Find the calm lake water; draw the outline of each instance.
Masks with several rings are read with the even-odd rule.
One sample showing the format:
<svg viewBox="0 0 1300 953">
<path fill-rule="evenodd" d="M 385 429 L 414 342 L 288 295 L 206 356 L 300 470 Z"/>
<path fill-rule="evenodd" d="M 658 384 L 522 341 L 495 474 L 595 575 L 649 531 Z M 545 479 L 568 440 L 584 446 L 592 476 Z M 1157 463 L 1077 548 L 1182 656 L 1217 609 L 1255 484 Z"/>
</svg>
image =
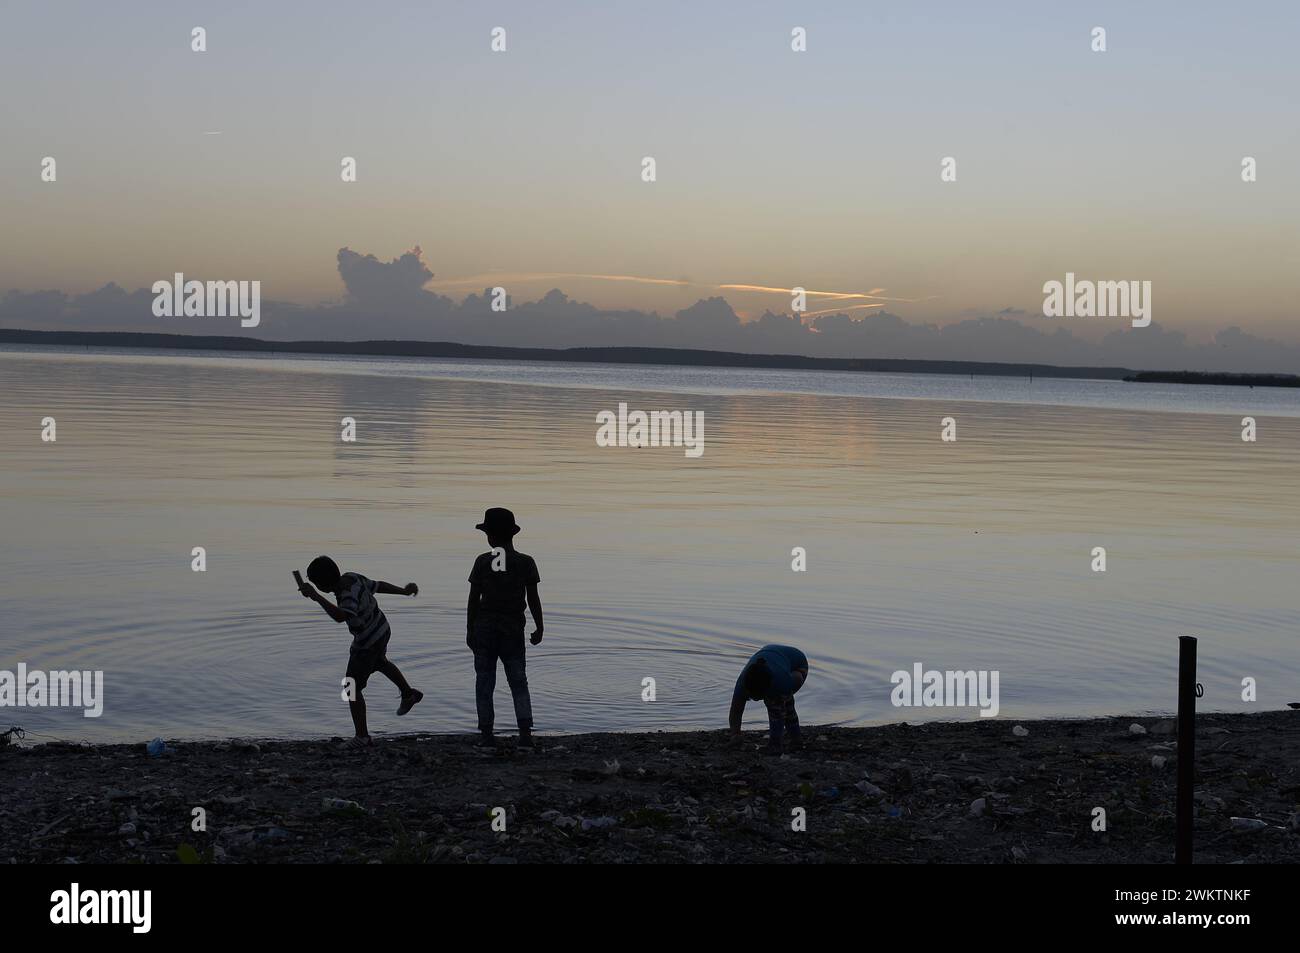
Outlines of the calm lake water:
<svg viewBox="0 0 1300 953">
<path fill-rule="evenodd" d="M 3 522 L 0 668 L 104 670 L 105 712 L 98 720 L 70 710 L 0 708 L 0 721 L 26 726 L 34 740 L 344 735 L 351 726 L 337 686 L 347 660 L 348 633 L 296 593 L 290 573 L 322 551 L 374 578 L 420 584 L 420 597 L 383 600 L 394 631 L 389 654 L 427 698 L 409 717 L 395 719 L 396 691 L 378 674 L 368 690 L 372 732 L 474 730 L 472 659 L 464 644 L 466 575 L 485 542 L 474 526 L 488 505 L 511 506 L 523 528 L 516 544 L 539 561 L 548 634 L 527 660 L 539 732 L 723 727 L 738 668 L 764 642 L 791 642 L 807 651 L 813 671 L 798 703 L 805 723 L 863 724 L 928 717 L 975 718 L 975 710 L 894 709 L 889 674 L 921 661 L 926 668 L 999 670 L 1002 719 L 1166 711 L 1174 708 L 1178 635 L 1199 636 L 1202 710 L 1273 709 L 1300 698 L 1300 391 L 1080 381 L 634 366 L 10 349 L 0 351 L 0 485 Z M 692 460 L 679 448 L 597 447 L 596 414 L 623 401 L 633 409 L 703 411 L 706 452 Z M 512 728 L 503 676 L 498 687 L 498 726 Z M 1257 417 L 1259 441 L 1242 442 L 1240 419 Z M 357 419 L 357 442 L 340 441 L 341 417 Z M 57 418 L 57 443 L 41 442 L 41 419 Z M 1093 546 L 1107 548 L 1107 573 L 1091 572 Z M 941 419 L 956 418 L 958 441 L 940 441 Z M 1239 697 L 1245 676 L 1259 682 L 1254 706 Z M 791 571 L 792 548 L 806 548 L 808 572 Z M 206 547 L 207 572 L 191 571 L 193 547 Z M 643 678 L 657 679 L 657 701 L 641 701 Z M 750 705 L 747 722 L 765 724 L 761 706 Z"/>
</svg>

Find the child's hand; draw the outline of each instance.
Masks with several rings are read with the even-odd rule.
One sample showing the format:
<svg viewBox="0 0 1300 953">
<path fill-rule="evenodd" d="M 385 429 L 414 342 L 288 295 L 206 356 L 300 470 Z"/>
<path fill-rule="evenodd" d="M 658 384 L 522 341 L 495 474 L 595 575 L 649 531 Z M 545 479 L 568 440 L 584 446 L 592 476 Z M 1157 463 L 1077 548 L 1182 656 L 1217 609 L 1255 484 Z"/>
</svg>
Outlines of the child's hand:
<svg viewBox="0 0 1300 953">
<path fill-rule="evenodd" d="M 539 627 L 531 634 L 530 638 L 531 644 L 536 645 L 542 641 L 543 635 L 543 629 Z"/>
<path fill-rule="evenodd" d="M 315 598 L 316 594 L 316 590 L 312 584 L 308 582 L 302 582 L 299 587 L 300 594 L 306 598 Z"/>
<path fill-rule="evenodd" d="M 414 583 L 408 583 L 404 590 L 404 594 L 410 596 L 416 596 L 418 593 L 418 586 Z"/>
</svg>

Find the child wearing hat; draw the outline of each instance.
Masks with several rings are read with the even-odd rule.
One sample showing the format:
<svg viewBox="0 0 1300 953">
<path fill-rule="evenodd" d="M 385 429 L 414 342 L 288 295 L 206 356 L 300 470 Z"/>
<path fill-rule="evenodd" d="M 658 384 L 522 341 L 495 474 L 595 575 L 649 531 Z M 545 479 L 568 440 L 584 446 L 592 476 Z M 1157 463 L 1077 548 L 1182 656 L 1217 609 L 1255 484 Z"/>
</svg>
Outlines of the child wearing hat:
<svg viewBox="0 0 1300 953">
<path fill-rule="evenodd" d="M 476 528 L 486 533 L 491 550 L 477 557 L 469 577 L 470 591 L 467 608 L 467 644 L 474 653 L 475 689 L 480 746 L 494 746 L 494 695 L 498 660 L 502 663 L 512 696 L 521 746 L 532 747 L 533 718 L 525 667 L 525 605 L 531 614 L 536 628 L 530 638 L 532 645 L 540 644 L 543 636 L 543 613 L 537 589 L 540 578 L 536 563 L 533 558 L 514 549 L 513 538 L 520 530 L 511 511 L 503 508 L 490 508 Z"/>
</svg>

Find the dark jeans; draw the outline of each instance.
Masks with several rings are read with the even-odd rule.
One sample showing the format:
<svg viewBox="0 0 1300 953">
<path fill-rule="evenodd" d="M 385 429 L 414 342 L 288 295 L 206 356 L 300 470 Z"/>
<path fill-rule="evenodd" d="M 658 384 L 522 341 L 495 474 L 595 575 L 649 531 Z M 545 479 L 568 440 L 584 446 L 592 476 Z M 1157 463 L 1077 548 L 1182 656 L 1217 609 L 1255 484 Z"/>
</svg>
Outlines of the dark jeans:
<svg viewBox="0 0 1300 953">
<path fill-rule="evenodd" d="M 788 729 L 792 739 L 797 742 L 800 737 L 800 727 L 793 694 L 781 696 L 775 696 L 765 699 L 769 720 L 770 738 L 772 745 L 779 745 L 786 729 Z"/>
<path fill-rule="evenodd" d="M 493 696 L 495 690 L 498 658 L 504 666 L 507 681 L 512 694 L 517 723 L 520 729 L 531 729 L 533 725 L 531 703 L 525 669 L 525 636 L 522 621 L 517 627 L 509 621 L 481 617 L 475 622 L 473 642 L 474 664 L 476 676 L 475 689 L 479 731 L 490 733 L 494 725 L 494 711 Z"/>
</svg>

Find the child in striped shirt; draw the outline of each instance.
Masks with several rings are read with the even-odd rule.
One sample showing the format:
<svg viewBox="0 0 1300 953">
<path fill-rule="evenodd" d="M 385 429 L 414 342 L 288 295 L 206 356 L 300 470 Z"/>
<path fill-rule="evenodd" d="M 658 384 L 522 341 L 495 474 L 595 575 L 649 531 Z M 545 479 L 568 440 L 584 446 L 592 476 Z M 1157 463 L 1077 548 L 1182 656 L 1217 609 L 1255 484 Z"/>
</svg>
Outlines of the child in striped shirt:
<svg viewBox="0 0 1300 953">
<path fill-rule="evenodd" d="M 416 595 L 419 589 L 413 582 L 400 589 L 386 582 L 372 580 L 358 573 L 341 573 L 336 563 L 327 556 L 319 556 L 308 566 L 307 575 L 310 583 L 304 582 L 300 588 L 302 595 L 317 602 L 336 623 L 346 622 L 353 637 L 346 677 L 350 682 L 349 706 L 355 730 L 353 745 L 362 746 L 372 743 L 367 726 L 366 707 L 362 692 L 371 674 L 377 671 L 383 674 L 399 688 L 402 698 L 396 715 L 404 715 L 424 697 L 421 692 L 410 687 L 398 667 L 387 659 L 386 652 L 391 633 L 388 621 L 374 596 L 378 594 Z M 332 604 L 317 591 L 333 593 L 338 605 Z"/>
</svg>

